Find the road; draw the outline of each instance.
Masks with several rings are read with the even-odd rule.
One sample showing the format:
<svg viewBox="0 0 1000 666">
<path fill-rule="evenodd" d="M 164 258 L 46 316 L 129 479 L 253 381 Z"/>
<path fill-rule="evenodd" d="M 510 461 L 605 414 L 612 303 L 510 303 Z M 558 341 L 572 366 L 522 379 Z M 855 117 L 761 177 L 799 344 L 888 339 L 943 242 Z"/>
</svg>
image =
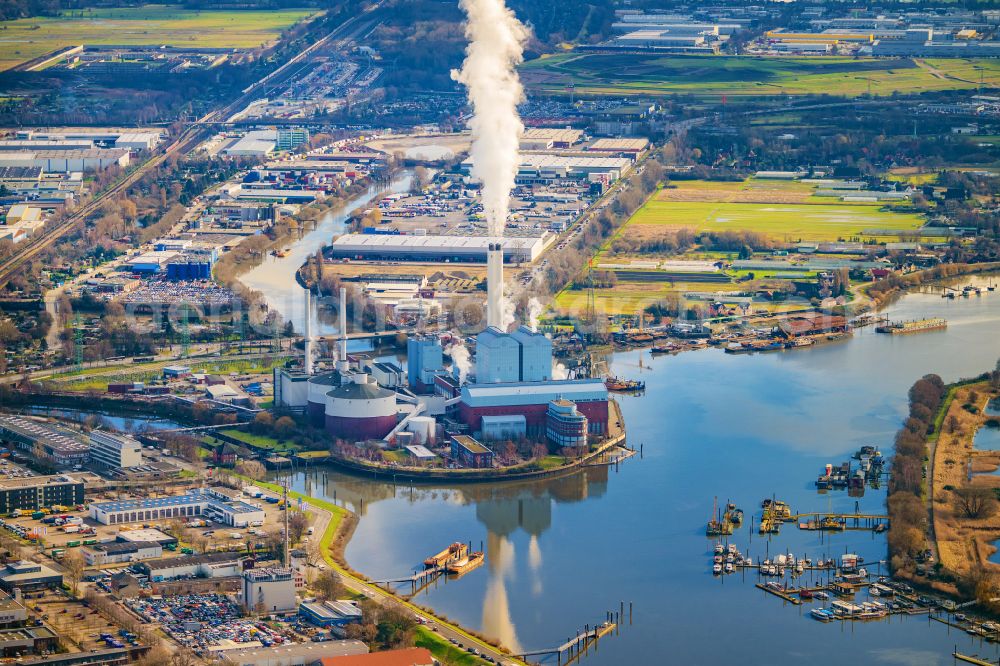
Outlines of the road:
<svg viewBox="0 0 1000 666">
<path fill-rule="evenodd" d="M 81 364 L 81 370 L 94 370 L 71 376 L 75 379 L 85 379 L 101 376 L 112 376 L 125 372 L 158 369 L 179 361 L 187 363 L 216 363 L 230 361 L 250 360 L 292 356 L 292 353 L 285 351 L 253 351 L 241 354 L 216 355 L 215 351 L 230 343 L 204 343 L 199 346 L 199 353 L 193 355 L 183 356 L 179 354 L 166 357 L 158 357 L 155 361 L 144 363 L 136 363 L 130 358 L 115 361 L 113 365 L 106 361 L 94 361 Z M 48 379 L 74 371 L 74 367 L 62 367 L 39 370 L 27 373 L 27 377 L 32 380 L 41 380 Z M 0 376 L 0 384 L 15 384 L 25 377 L 25 373 L 11 373 Z M 270 341 L 262 341 L 261 345 L 270 344 Z"/>
<path fill-rule="evenodd" d="M 406 602 L 378 587 L 367 583 L 354 577 L 337 567 L 336 570 L 346 588 L 354 593 L 363 595 L 379 604 L 413 615 L 423 624 L 458 648 L 467 652 L 471 649 L 484 657 L 488 657 L 496 663 L 510 666 L 524 664 L 524 662 L 503 653 L 482 641 L 463 632 L 456 626 L 442 621 L 430 614 Z M 324 535 L 330 526 L 332 515 L 327 509 L 310 503 L 311 510 L 317 515 L 313 526 L 316 534 Z M 266 495 L 280 498 L 279 494 L 263 489 Z M 323 553 L 324 561 L 329 553 Z"/>
<path fill-rule="evenodd" d="M 259 96 L 266 95 L 270 86 L 281 85 L 297 73 L 302 62 L 333 39 L 354 34 L 363 27 L 363 21 L 380 5 L 376 4 L 360 14 L 349 19 L 243 91 L 240 97 L 228 104 L 206 114 L 186 127 L 177 138 L 164 147 L 158 149 L 144 161 L 119 181 L 84 204 L 65 219 L 43 233 L 32 237 L 22 245 L 17 253 L 0 262 L 0 289 L 6 286 L 10 280 L 24 265 L 82 224 L 107 201 L 124 192 L 150 171 L 158 167 L 171 156 L 186 154 L 214 131 L 213 124 L 227 119 Z"/>
</svg>

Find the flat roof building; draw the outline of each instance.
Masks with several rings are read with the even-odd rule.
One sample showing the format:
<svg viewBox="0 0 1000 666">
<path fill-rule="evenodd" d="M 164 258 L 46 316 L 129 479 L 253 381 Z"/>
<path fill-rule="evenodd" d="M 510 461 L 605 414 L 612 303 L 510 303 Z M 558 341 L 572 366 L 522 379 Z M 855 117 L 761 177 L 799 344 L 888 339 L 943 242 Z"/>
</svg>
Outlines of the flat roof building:
<svg viewBox="0 0 1000 666">
<path fill-rule="evenodd" d="M 84 503 L 84 485 L 83 481 L 64 475 L 4 479 L 0 480 L 0 515 L 5 515 L 15 510 L 33 511 L 58 505 L 76 506 Z"/>
<path fill-rule="evenodd" d="M 52 587 L 57 587 L 63 583 L 63 575 L 46 565 L 29 561 L 15 561 L 7 564 L 0 572 L 0 588 L 9 594 L 13 593 L 14 589 L 19 589 L 23 592 L 35 591 Z"/>
<path fill-rule="evenodd" d="M 607 434 L 609 417 L 608 390 L 601 379 L 578 379 L 540 382 L 515 382 L 488 384 L 467 384 L 462 387 L 459 405 L 459 420 L 466 424 L 473 433 L 482 432 L 484 415 L 499 416 L 524 415 L 527 434 L 530 438 L 545 436 L 547 424 L 546 418 L 550 401 L 561 399 L 571 400 L 587 419 L 589 433 L 599 435 Z"/>
<path fill-rule="evenodd" d="M 0 441 L 7 442 L 24 451 L 34 454 L 37 447 L 41 447 L 42 452 L 51 458 L 56 465 L 66 467 L 85 464 L 90 458 L 90 446 L 81 434 L 52 425 L 17 416 L 0 416 Z"/>
<path fill-rule="evenodd" d="M 240 575 L 244 568 L 243 564 L 246 556 L 242 553 L 226 552 L 215 552 L 202 554 L 147 561 L 141 562 L 137 567 L 148 576 L 152 582 L 161 582 L 183 577 L 221 578 Z"/>
<path fill-rule="evenodd" d="M 242 600 L 244 611 L 248 613 L 265 613 L 294 611 L 297 607 L 294 574 L 291 568 L 266 568 L 264 569 L 251 569 L 243 572 Z"/>
<path fill-rule="evenodd" d="M 231 501 L 209 489 L 197 489 L 185 494 L 158 498 L 139 499 L 94 503 L 90 505 L 90 517 L 104 524 L 122 524 L 180 518 L 206 518 L 235 527 L 246 527 L 252 523 L 263 522 L 265 515 L 263 508 L 240 501 Z"/>
<path fill-rule="evenodd" d="M 331 249 L 331 257 L 367 260 L 427 261 L 485 263 L 490 239 L 485 236 L 465 236 L 345 234 L 334 240 Z M 545 233 L 539 237 L 505 237 L 502 242 L 504 261 L 508 263 L 526 263 L 534 261 L 555 238 L 551 234 Z"/>
<path fill-rule="evenodd" d="M 159 543 L 153 542 L 136 542 L 116 542 L 95 544 L 83 548 L 83 556 L 87 566 L 103 566 L 120 563 L 133 562 L 162 557 L 163 549 Z"/>
<path fill-rule="evenodd" d="M 90 433 L 90 451 L 92 462 L 106 469 L 115 469 L 142 466 L 142 446 L 137 440 L 126 434 L 118 434 L 99 430 L 95 430 Z"/>
<path fill-rule="evenodd" d="M 322 658 L 317 666 L 433 666 L 437 663 L 428 649 L 420 647 L 411 647 L 350 656 L 332 657 Z"/>
<path fill-rule="evenodd" d="M 363 642 L 355 640 L 297 643 L 268 647 L 245 647 L 225 649 L 214 649 L 211 651 L 236 666 L 298 666 L 313 666 L 329 660 L 334 660 L 368 653 L 368 648 Z"/>
</svg>

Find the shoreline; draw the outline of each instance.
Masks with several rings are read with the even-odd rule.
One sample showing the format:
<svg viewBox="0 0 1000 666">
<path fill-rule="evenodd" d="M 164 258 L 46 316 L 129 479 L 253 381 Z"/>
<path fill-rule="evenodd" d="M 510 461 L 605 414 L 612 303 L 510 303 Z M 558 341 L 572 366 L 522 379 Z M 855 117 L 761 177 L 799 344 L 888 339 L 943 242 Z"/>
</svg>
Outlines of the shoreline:
<svg viewBox="0 0 1000 666">
<path fill-rule="evenodd" d="M 361 519 L 355 513 L 326 500 L 315 498 L 296 491 L 288 490 L 289 498 L 300 499 L 317 513 L 316 522 L 325 522 L 319 543 L 322 560 L 340 577 L 346 588 L 352 592 L 376 601 L 379 596 L 381 601 L 396 604 L 411 612 L 430 624 L 420 624 L 418 628 L 437 625 L 457 634 L 486 654 L 496 655 L 507 663 L 521 664 L 527 666 L 527 662 L 510 654 L 507 648 L 480 635 L 476 632 L 439 616 L 434 610 L 407 600 L 392 592 L 371 583 L 367 576 L 353 569 L 346 561 L 345 551 Z M 233 473 L 233 478 L 255 485 L 279 497 L 283 491 L 282 486 L 266 481 L 258 481 Z M 439 633 L 431 633 L 423 637 L 438 643 L 440 651 L 445 652 L 456 648 Z"/>
<path fill-rule="evenodd" d="M 483 483 L 530 480 L 563 476 L 577 471 L 614 448 L 626 443 L 627 433 L 623 425 L 620 432 L 602 441 L 598 447 L 584 455 L 556 468 L 548 469 L 537 469 L 509 472 L 502 468 L 495 470 L 434 468 L 429 469 L 406 467 L 396 467 L 385 464 L 357 461 L 333 456 L 320 460 L 315 464 L 326 464 L 355 476 L 377 481 L 380 473 L 394 480 L 424 483 L 444 482 L 449 483 Z M 614 406 L 614 410 L 619 422 L 622 422 L 621 410 L 616 401 L 610 399 L 609 404 Z"/>
</svg>

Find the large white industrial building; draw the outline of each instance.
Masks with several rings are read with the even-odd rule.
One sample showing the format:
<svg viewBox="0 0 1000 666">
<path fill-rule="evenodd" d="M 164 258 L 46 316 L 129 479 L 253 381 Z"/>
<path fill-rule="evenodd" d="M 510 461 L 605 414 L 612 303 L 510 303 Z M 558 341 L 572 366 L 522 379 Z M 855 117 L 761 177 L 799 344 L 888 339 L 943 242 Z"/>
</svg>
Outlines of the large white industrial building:
<svg viewBox="0 0 1000 666">
<path fill-rule="evenodd" d="M 92 503 L 90 507 L 90 517 L 103 524 L 122 524 L 163 520 L 174 518 L 206 518 L 234 527 L 245 527 L 255 524 L 263 524 L 265 513 L 261 507 L 241 501 L 232 501 L 226 494 L 209 488 L 194 490 L 186 494 L 166 497 Z"/>
<path fill-rule="evenodd" d="M 62 173 L 100 170 L 115 165 L 124 167 L 130 164 L 130 151 L 126 149 L 104 149 L 95 148 L 89 149 L 55 150 L 25 150 L 6 152 L 0 152 L 0 167 L 37 167 L 48 173 Z"/>
<path fill-rule="evenodd" d="M 428 261 L 485 263 L 490 239 L 486 237 L 420 235 L 345 234 L 336 239 L 332 245 L 331 256 L 338 258 L 409 261 Z M 556 237 L 547 232 L 539 237 L 505 237 L 502 241 L 504 261 L 508 263 L 528 263 L 534 261 Z"/>
<path fill-rule="evenodd" d="M 243 572 L 243 582 L 241 598 L 244 609 L 247 613 L 262 612 L 268 613 L 293 611 L 297 609 L 297 602 L 295 589 L 294 572 L 289 568 L 266 568 L 247 570 Z"/>
<path fill-rule="evenodd" d="M 16 141 L 25 142 L 44 142 L 49 141 L 82 143 L 84 148 L 91 148 L 99 145 L 104 147 L 123 148 L 134 152 L 152 149 L 162 141 L 163 135 L 158 131 L 144 131 L 105 129 L 101 130 L 88 128 L 77 130 L 70 129 L 56 130 L 27 130 L 18 132 Z"/>
<path fill-rule="evenodd" d="M 99 430 L 95 430 L 90 433 L 90 455 L 93 462 L 109 469 L 117 469 L 142 466 L 142 445 L 135 439 L 128 435 L 111 433 Z"/>
</svg>

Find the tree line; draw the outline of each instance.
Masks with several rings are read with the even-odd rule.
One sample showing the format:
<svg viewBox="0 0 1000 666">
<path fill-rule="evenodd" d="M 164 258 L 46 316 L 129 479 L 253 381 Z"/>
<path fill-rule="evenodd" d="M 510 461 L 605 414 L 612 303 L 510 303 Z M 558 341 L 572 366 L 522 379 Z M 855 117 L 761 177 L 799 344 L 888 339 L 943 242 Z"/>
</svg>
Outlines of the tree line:
<svg viewBox="0 0 1000 666">
<path fill-rule="evenodd" d="M 935 431 L 935 420 L 948 390 L 939 375 L 929 374 L 917 381 L 909 390 L 909 415 L 896 436 L 887 501 L 890 526 L 887 538 L 891 570 L 896 573 L 903 572 L 912 575 L 916 569 L 917 561 L 924 561 L 927 544 L 928 510 L 923 499 L 923 487 L 928 450 L 927 439 Z"/>
</svg>

